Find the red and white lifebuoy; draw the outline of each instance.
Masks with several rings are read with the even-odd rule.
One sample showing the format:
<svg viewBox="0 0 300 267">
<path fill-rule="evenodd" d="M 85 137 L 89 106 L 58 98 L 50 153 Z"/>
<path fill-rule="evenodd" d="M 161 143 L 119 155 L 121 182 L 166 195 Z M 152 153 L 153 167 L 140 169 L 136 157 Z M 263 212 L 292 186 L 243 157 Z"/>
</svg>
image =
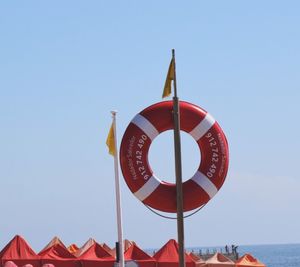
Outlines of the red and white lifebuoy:
<svg viewBox="0 0 300 267">
<path fill-rule="evenodd" d="M 148 156 L 149 148 L 153 140 L 161 133 L 167 130 L 173 129 L 173 101 L 165 101 L 150 106 L 135 116 L 128 126 L 122 139 L 120 153 L 120 162 L 123 175 L 128 186 L 135 196 L 145 204 L 155 209 L 166 212 L 176 213 L 176 185 L 171 183 L 167 183 L 155 176 L 148 162 Z M 226 138 L 222 130 L 219 125 L 211 115 L 196 105 L 186 102 L 180 101 L 180 126 L 182 130 L 190 134 L 196 141 L 200 150 L 201 156 L 201 161 L 198 169 L 191 179 L 183 182 L 183 207 L 184 211 L 189 211 L 199 207 L 206 203 L 216 194 L 223 184 L 228 170 L 228 146 Z"/>
</svg>

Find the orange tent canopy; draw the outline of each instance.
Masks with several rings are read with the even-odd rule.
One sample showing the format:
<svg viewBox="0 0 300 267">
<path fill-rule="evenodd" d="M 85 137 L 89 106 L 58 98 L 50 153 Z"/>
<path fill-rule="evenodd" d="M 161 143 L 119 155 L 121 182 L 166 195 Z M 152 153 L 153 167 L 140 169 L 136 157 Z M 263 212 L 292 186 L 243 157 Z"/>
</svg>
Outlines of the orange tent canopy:
<svg viewBox="0 0 300 267">
<path fill-rule="evenodd" d="M 237 263 L 236 261 L 236 266 L 239 267 L 266 267 L 265 264 L 262 263 L 255 258 L 253 256 L 249 254 L 245 254 L 245 255 L 238 259 Z"/>
<path fill-rule="evenodd" d="M 203 266 L 208 267 L 235 267 L 235 263 L 231 260 L 222 254 L 220 253 L 215 253 L 212 257 L 206 260 L 206 264 Z"/>
<path fill-rule="evenodd" d="M 72 243 L 69 247 L 68 245 L 68 251 L 72 253 L 73 254 L 79 249 L 77 245 L 73 243 L 73 245 Z"/>
</svg>

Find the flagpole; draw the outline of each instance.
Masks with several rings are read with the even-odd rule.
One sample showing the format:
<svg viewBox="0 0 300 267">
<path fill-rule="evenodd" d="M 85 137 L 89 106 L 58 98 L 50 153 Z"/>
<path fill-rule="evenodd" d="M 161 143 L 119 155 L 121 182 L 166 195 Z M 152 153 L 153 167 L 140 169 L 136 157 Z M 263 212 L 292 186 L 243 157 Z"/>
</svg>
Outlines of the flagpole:
<svg viewBox="0 0 300 267">
<path fill-rule="evenodd" d="M 115 179 L 115 183 L 116 201 L 117 219 L 118 239 L 119 246 L 116 246 L 116 250 L 119 249 L 119 267 L 124 267 L 124 252 L 123 241 L 122 220 L 121 201 L 121 197 L 119 181 L 119 170 L 118 165 L 119 167 L 118 158 L 117 140 L 116 129 L 116 111 L 111 111 L 113 122 L 114 143 L 115 150 L 114 155 L 114 159 Z"/>
<path fill-rule="evenodd" d="M 182 181 L 182 172 L 181 151 L 180 128 L 180 119 L 179 100 L 177 96 L 176 70 L 175 55 L 175 51 L 176 50 L 172 49 L 172 58 L 174 66 L 174 86 L 173 109 L 174 131 L 174 138 L 175 160 L 176 187 L 177 196 L 176 200 L 177 206 L 177 229 L 179 249 L 179 267 L 185 267 L 184 232 L 183 204 Z"/>
</svg>

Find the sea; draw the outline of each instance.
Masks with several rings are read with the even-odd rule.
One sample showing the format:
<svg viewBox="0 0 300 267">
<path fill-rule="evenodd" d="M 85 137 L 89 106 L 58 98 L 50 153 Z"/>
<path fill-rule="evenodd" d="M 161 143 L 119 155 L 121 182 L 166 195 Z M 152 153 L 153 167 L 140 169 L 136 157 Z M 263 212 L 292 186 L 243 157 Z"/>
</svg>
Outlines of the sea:
<svg viewBox="0 0 300 267">
<path fill-rule="evenodd" d="M 268 267 L 300 267 L 300 244 L 284 244 L 280 245 L 266 245 L 244 246 L 240 246 L 237 250 L 241 256 L 246 253 L 249 253 L 262 262 Z"/>
<path fill-rule="evenodd" d="M 240 257 L 247 253 L 250 254 L 263 263 L 268 267 L 300 267 L 300 244 L 275 244 L 273 245 L 242 245 L 237 247 L 237 251 Z M 222 247 L 194 247 L 192 248 L 186 248 L 187 251 L 192 251 L 196 253 L 201 251 L 203 253 L 209 252 L 210 254 L 216 252 L 224 252 L 226 248 Z M 158 249 L 150 249 L 146 250 L 151 256 Z M 232 247 L 228 245 L 229 249 Z"/>
<path fill-rule="evenodd" d="M 278 245 L 256 245 L 238 246 L 237 251 L 240 257 L 246 253 L 249 253 L 262 262 L 268 267 L 300 267 L 300 244 L 282 244 Z M 200 249 L 205 252 L 207 248 L 193 248 L 194 252 Z M 224 248 L 219 248 L 218 247 L 214 248 L 218 251 L 222 249 L 224 252 Z"/>
</svg>

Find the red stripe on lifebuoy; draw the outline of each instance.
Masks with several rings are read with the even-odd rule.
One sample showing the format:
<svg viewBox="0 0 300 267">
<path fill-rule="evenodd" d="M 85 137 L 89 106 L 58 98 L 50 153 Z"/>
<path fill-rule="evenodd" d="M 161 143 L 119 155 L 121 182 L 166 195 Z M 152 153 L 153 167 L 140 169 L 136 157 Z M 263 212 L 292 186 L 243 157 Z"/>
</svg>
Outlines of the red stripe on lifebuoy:
<svg viewBox="0 0 300 267">
<path fill-rule="evenodd" d="M 158 134 L 168 130 L 173 129 L 173 101 L 167 101 L 155 104 L 145 109 L 136 116 L 128 126 L 122 139 L 120 153 L 120 162 L 123 175 L 128 186 L 135 196 L 145 204 L 155 209 L 167 212 L 176 212 L 176 185 L 171 183 L 164 182 L 163 179 L 156 177 L 151 168 L 148 161 L 148 155 L 150 146 L 153 140 Z M 183 207 L 184 211 L 189 211 L 201 206 L 209 201 L 217 192 L 223 184 L 228 170 L 228 146 L 226 138 L 222 130 L 218 124 L 206 111 L 195 105 L 190 103 L 180 101 L 180 120 L 181 130 L 191 134 L 197 143 L 201 154 L 201 161 L 198 169 L 194 176 L 183 183 Z"/>
</svg>

